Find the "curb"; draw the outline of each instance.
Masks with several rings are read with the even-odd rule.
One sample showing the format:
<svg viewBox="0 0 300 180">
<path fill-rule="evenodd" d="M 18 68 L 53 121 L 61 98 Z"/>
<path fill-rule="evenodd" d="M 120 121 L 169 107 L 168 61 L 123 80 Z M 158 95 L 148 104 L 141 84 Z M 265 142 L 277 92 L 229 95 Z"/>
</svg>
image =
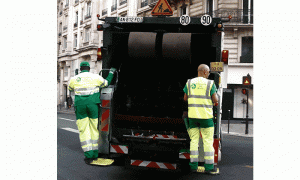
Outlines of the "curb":
<svg viewBox="0 0 300 180">
<path fill-rule="evenodd" d="M 61 113 L 70 114 L 75 114 L 75 111 L 69 111 L 57 110 L 57 113 Z"/>
<path fill-rule="evenodd" d="M 249 137 L 253 138 L 253 134 L 244 134 L 233 132 L 229 132 L 229 133 L 226 131 L 222 131 L 222 135 L 232 135 L 236 136 Z"/>
</svg>

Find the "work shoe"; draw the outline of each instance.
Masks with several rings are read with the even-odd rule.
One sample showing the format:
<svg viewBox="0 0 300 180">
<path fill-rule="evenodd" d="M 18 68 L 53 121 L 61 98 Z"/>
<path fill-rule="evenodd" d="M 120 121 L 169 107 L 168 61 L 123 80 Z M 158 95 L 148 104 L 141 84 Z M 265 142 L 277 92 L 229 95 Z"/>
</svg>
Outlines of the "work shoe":
<svg viewBox="0 0 300 180">
<path fill-rule="evenodd" d="M 219 168 L 214 167 L 214 169 L 209 171 L 206 171 L 204 166 L 198 166 L 198 169 L 196 170 L 191 169 L 191 172 L 198 173 L 209 174 L 216 175 L 221 174 L 219 172 Z"/>
<path fill-rule="evenodd" d="M 205 171 L 206 174 L 217 175 L 219 175 L 220 174 L 219 169 L 220 168 L 214 167 L 214 169 L 209 171 Z"/>
<path fill-rule="evenodd" d="M 97 158 L 97 159 L 91 162 L 90 165 L 103 166 L 109 166 L 113 164 L 115 162 L 113 161 L 115 160 L 111 159 Z"/>
<path fill-rule="evenodd" d="M 93 161 L 97 159 L 98 158 L 85 158 L 84 160 L 86 164 L 90 165 Z"/>
<path fill-rule="evenodd" d="M 191 169 L 191 172 L 196 173 L 205 173 L 205 168 L 202 166 L 198 166 L 198 169 Z"/>
</svg>

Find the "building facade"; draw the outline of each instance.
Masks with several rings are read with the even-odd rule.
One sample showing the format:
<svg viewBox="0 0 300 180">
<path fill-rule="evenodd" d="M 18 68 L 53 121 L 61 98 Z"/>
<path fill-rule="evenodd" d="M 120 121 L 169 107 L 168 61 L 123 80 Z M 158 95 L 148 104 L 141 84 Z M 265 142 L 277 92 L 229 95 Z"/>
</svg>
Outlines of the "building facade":
<svg viewBox="0 0 300 180">
<path fill-rule="evenodd" d="M 91 65 L 91 72 L 97 73 L 101 70 L 102 64 L 101 60 L 97 60 L 97 51 L 103 44 L 103 33 L 96 30 L 96 25 L 103 22 L 98 20 L 97 13 L 102 18 L 108 17 L 141 16 L 151 17 L 151 11 L 159 0 L 58 0 L 58 70 L 58 103 L 63 104 L 68 96 L 67 86 L 69 81 L 75 74 L 75 70 L 79 68 L 80 61 L 88 61 Z M 204 14 L 208 14 L 214 17 L 227 18 L 230 14 L 233 18 L 228 22 L 224 23 L 224 29 L 225 33 L 223 49 L 229 50 L 228 75 L 228 82 L 227 87 L 224 91 L 223 114 L 223 119 L 242 119 L 246 118 L 246 105 L 245 103 L 246 95 L 242 94 L 242 89 L 245 88 L 242 84 L 242 77 L 248 74 L 252 77 L 252 84 L 254 83 L 253 72 L 253 0 L 168 0 L 173 12 L 173 17 L 178 17 L 182 15 L 188 15 L 191 17 L 200 17 Z M 253 85 L 249 87 L 248 114 L 248 118 L 253 119 Z"/>
</svg>

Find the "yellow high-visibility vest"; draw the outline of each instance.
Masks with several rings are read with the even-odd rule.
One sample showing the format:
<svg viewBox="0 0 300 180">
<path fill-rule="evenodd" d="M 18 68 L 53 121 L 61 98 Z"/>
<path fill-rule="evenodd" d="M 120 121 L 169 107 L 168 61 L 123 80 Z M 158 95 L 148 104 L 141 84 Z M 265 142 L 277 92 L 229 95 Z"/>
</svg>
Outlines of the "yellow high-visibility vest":
<svg viewBox="0 0 300 180">
<path fill-rule="evenodd" d="M 213 102 L 212 102 L 210 93 L 213 85 L 213 81 L 202 77 L 195 77 L 197 78 L 189 79 L 187 82 L 188 94 L 188 117 L 190 118 L 203 119 L 209 119 L 213 118 Z"/>
</svg>

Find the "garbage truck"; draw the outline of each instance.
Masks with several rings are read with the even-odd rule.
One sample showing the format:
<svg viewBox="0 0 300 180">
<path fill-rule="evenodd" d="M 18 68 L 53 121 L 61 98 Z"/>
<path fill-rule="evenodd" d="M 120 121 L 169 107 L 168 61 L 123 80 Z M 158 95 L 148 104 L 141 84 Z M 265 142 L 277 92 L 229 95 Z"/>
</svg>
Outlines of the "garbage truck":
<svg viewBox="0 0 300 180">
<path fill-rule="evenodd" d="M 209 79 L 213 80 L 218 90 L 219 104 L 213 108 L 215 130 L 214 134 L 215 166 L 221 161 L 222 136 L 221 129 L 222 99 L 223 88 L 226 88 L 228 53 L 222 46 L 224 34 L 223 19 L 207 16 L 199 17 L 128 17 L 107 17 L 103 19 L 98 18 L 97 30 L 103 32 L 103 44 L 101 48 L 102 60 L 102 69 L 100 73 L 105 78 L 108 74 L 108 69 L 114 67 L 118 71 L 109 87 L 101 89 L 101 102 L 99 114 L 99 156 L 113 158 L 117 164 L 133 168 L 154 168 L 172 170 L 185 170 L 189 168 L 189 157 L 190 139 L 183 118 L 183 112 L 187 110 L 187 103 L 183 100 L 184 94 L 183 89 L 188 79 L 197 77 L 197 69 L 200 64 L 206 64 L 210 66 L 211 72 Z M 199 163 L 204 162 L 202 141 L 200 137 L 199 154 Z M 203 23 L 204 19 L 208 21 Z"/>
</svg>

